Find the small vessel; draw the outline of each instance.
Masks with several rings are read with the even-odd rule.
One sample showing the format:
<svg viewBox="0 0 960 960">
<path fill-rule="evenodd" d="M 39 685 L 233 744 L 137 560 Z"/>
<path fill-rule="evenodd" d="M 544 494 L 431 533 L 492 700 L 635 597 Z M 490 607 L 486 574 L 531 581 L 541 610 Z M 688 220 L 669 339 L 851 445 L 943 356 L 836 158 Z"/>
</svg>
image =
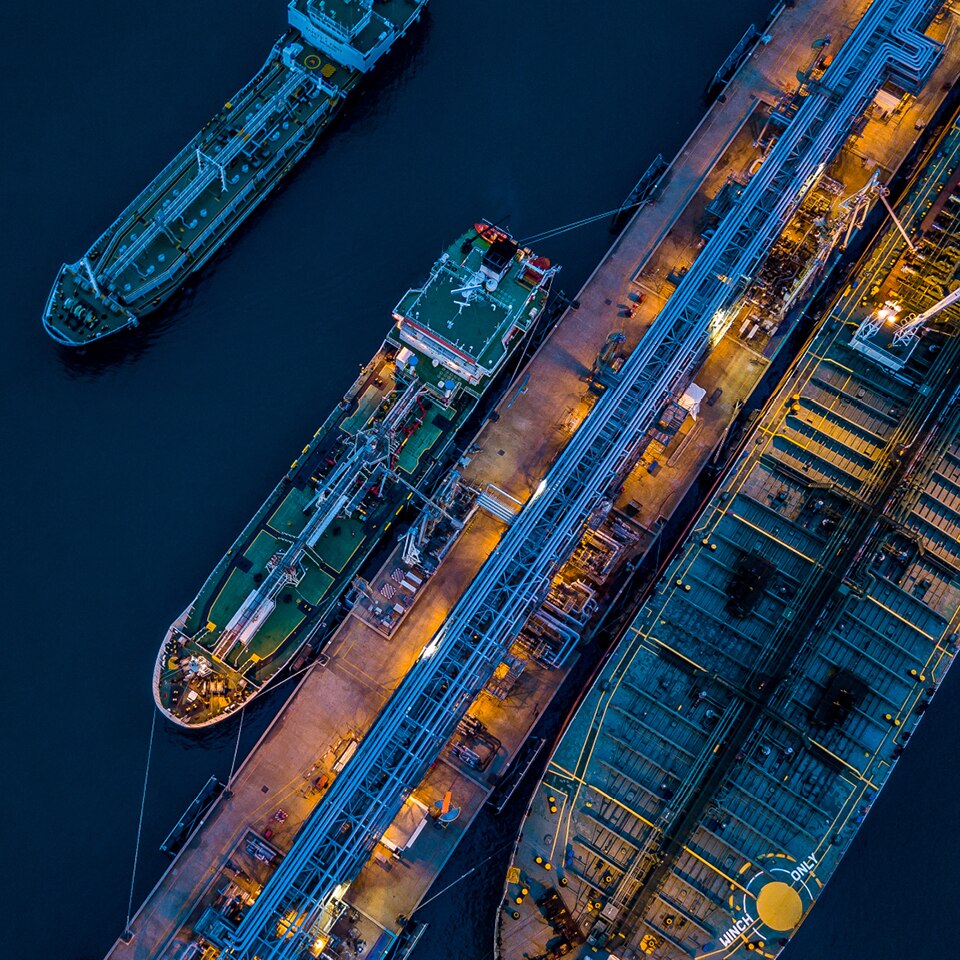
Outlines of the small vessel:
<svg viewBox="0 0 960 960">
<path fill-rule="evenodd" d="M 277 41 L 260 71 L 210 120 L 75 263 L 62 265 L 42 313 L 44 329 L 60 344 L 70 347 L 84 346 L 133 326 L 171 297 L 217 250 L 305 153 L 338 112 L 347 94 L 419 17 L 426 0 L 290 0 L 288 16 L 290 29 Z"/>
<path fill-rule="evenodd" d="M 432 509 L 439 523 L 448 516 L 443 507 L 459 477 L 452 445 L 479 401 L 518 350 L 544 310 L 556 267 L 517 243 L 506 231 L 482 222 L 460 238 L 438 259 L 422 287 L 408 291 L 393 311 L 394 326 L 344 398 L 307 443 L 278 484 L 212 572 L 195 599 L 167 632 L 154 672 L 153 691 L 158 708 L 175 723 L 192 728 L 223 720 L 257 694 L 307 646 L 316 654 L 329 632 L 339 602 L 376 549 L 399 513 L 414 520 Z M 401 604 L 405 578 L 402 572 L 393 584 L 386 582 L 375 598 L 384 617 Z"/>
</svg>

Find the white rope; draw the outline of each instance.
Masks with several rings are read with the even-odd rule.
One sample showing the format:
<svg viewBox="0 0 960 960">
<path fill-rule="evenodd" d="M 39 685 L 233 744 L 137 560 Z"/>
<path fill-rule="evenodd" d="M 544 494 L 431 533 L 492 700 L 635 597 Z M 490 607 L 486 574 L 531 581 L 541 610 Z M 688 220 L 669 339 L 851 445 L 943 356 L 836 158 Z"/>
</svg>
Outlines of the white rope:
<svg viewBox="0 0 960 960">
<path fill-rule="evenodd" d="M 415 912 L 419 913 L 429 904 L 444 894 L 452 888 L 474 873 L 479 867 L 500 854 L 509 847 L 514 846 L 514 841 L 511 840 L 498 847 L 490 854 L 454 880 L 448 884 L 435 894 L 419 904 Z"/>
<path fill-rule="evenodd" d="M 240 720 L 230 771 L 226 783 L 226 787 L 229 788 L 235 772 L 238 755 L 244 716 L 247 708 L 251 702 L 249 699 L 240 709 Z M 314 666 L 314 663 L 309 663 L 292 673 L 276 684 L 261 692 L 265 696 L 272 693 L 292 680 L 300 676 Z"/>
<path fill-rule="evenodd" d="M 240 719 L 234 751 L 229 774 L 226 783 L 228 789 L 234 776 L 239 748 L 245 712 L 244 708 L 240 714 Z"/>
<path fill-rule="evenodd" d="M 125 928 L 129 929 L 131 919 L 135 884 L 144 816 L 149 774 L 151 763 L 156 723 L 157 710 L 153 709 L 152 714 L 151 729 L 145 770 L 141 803 L 130 888 L 126 923 Z"/>
<path fill-rule="evenodd" d="M 520 241 L 522 246 L 526 246 L 532 243 L 538 243 L 556 236 L 563 233 L 612 216 L 620 211 L 623 207 L 618 207 L 606 212 L 589 217 L 531 236 Z"/>
<path fill-rule="evenodd" d="M 137 872 L 149 778 L 156 724 L 157 710 L 153 710 L 152 715 L 151 728 L 141 802 L 129 896 L 127 916 L 125 930 L 129 930 L 129 926 L 132 918 L 136 876 Z M 245 710 L 241 710 L 240 721 L 230 772 L 227 782 L 228 787 L 233 777 L 237 760 Z M 289 676 L 265 693 L 275 690 L 289 681 L 299 676 L 314 665 L 309 664 Z"/>
</svg>

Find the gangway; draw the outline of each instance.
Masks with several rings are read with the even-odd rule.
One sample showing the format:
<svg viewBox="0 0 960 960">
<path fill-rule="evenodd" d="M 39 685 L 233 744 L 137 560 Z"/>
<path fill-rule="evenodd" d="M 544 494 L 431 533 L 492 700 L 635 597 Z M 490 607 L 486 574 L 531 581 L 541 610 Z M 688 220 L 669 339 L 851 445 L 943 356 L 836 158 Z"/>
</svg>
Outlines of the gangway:
<svg viewBox="0 0 960 960">
<path fill-rule="evenodd" d="M 820 81 L 811 86 L 799 109 L 660 314 L 532 496 L 379 715 L 352 759 L 317 805 L 282 863 L 222 947 L 221 957 L 289 960 L 310 956 L 310 947 L 320 941 L 329 907 L 342 898 L 411 791 L 419 783 L 528 616 L 544 600 L 552 574 L 571 552 L 593 508 L 633 459 L 637 445 L 666 399 L 687 382 L 699 358 L 726 330 L 735 312 L 729 309 L 752 280 L 776 237 L 835 155 L 883 82 L 889 80 L 917 92 L 934 68 L 941 47 L 921 33 L 938 5 L 928 0 L 875 0 Z"/>
<path fill-rule="evenodd" d="M 837 216 L 831 220 L 822 221 L 822 234 L 817 251 L 780 305 L 779 314 L 781 319 L 786 316 L 794 304 L 807 293 L 816 278 L 826 266 L 835 250 L 845 251 L 854 233 L 861 229 L 875 199 L 881 199 L 898 230 L 913 250 L 914 246 L 888 201 L 889 189 L 879 181 L 879 174 L 875 171 L 863 187 L 841 200 L 838 205 Z"/>
<path fill-rule="evenodd" d="M 897 372 L 905 366 L 919 338 L 919 332 L 926 324 L 944 310 L 960 300 L 960 286 L 919 315 L 911 314 L 901 318 L 902 305 L 893 300 L 888 300 L 862 321 L 851 339 L 851 348 L 879 364 Z"/>
<path fill-rule="evenodd" d="M 911 342 L 916 339 L 923 326 L 948 307 L 960 300 L 960 286 L 927 310 L 918 315 L 909 318 L 898 327 L 893 339 L 894 346 Z"/>
</svg>

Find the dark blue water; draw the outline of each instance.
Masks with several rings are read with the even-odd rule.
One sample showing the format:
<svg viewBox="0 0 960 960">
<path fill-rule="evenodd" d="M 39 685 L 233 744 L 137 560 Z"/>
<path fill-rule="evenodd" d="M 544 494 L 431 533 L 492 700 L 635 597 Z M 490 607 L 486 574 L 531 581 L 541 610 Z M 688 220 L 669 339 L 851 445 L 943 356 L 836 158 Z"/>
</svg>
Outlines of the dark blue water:
<svg viewBox="0 0 960 960">
<path fill-rule="evenodd" d="M 0 15 L 6 127 L 0 152 L 0 275 L 4 296 L 0 374 L 0 478 L 4 497 L 3 642 L 3 957 L 99 958 L 123 927 L 152 709 L 149 680 L 159 640 L 237 531 L 379 343 L 395 301 L 425 271 L 445 242 L 478 217 L 506 217 L 519 237 L 615 207 L 656 153 L 673 154 L 702 113 L 703 86 L 751 20 L 764 18 L 769 0 L 677 4 L 629 0 L 590 4 L 568 0 L 433 0 L 428 21 L 364 89 L 329 135 L 176 307 L 116 347 L 81 357 L 62 355 L 40 331 L 39 313 L 61 259 L 76 257 L 213 111 L 255 71 L 284 24 L 284 3 L 167 0 L 164 4 L 89 2 L 81 4 L 7 4 Z M 954 731 L 960 723 L 956 677 L 930 710 L 901 767 L 792 952 L 795 957 L 883 958 L 944 952 L 958 844 L 953 835 Z M 187 736 L 160 725 L 154 748 L 135 904 L 166 866 L 158 843 L 209 774 L 227 774 L 236 727 Z M 431 930 L 420 959 L 487 957 L 505 852 L 430 907 Z M 561 286 L 573 294 L 609 243 L 604 224 L 551 240 L 544 252 L 565 265 Z M 509 828 L 483 820 L 450 870 L 450 880 L 509 840 Z M 270 718 L 279 696 L 248 711 L 241 752 Z"/>
</svg>

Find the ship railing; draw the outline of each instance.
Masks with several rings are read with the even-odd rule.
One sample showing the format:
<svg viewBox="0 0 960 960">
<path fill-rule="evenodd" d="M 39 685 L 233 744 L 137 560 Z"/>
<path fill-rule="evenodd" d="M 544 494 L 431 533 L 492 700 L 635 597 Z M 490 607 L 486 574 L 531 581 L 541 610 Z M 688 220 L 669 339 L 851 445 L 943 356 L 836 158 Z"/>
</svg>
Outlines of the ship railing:
<svg viewBox="0 0 960 960">
<path fill-rule="evenodd" d="M 261 190 L 260 185 L 272 168 L 288 163 L 291 153 L 302 155 L 310 144 L 303 142 L 305 132 L 299 128 L 297 133 L 286 142 L 283 149 L 276 154 L 270 168 L 262 168 L 254 178 L 247 180 L 241 191 L 228 194 L 227 202 L 221 205 L 216 215 L 207 221 L 200 234 L 196 235 L 186 249 L 193 258 L 192 269 L 198 269 L 215 248 L 213 241 L 219 238 L 222 242 L 239 224 L 239 218 L 232 216 L 237 209 L 249 202 L 252 209 L 267 195 L 268 190 Z M 170 283 L 181 270 L 184 256 L 180 255 L 165 270 L 151 275 L 148 282 L 138 286 L 137 292 L 139 299 L 145 299 L 154 291 Z M 320 116 L 327 111 L 330 101 L 326 101 L 318 112 Z"/>
<path fill-rule="evenodd" d="M 374 432 L 357 435 L 352 456 L 340 463 L 319 489 L 313 501 L 315 510 L 300 533 L 295 537 L 245 606 L 236 623 L 223 634 L 216 647 L 215 654 L 222 659 L 233 647 L 246 628 L 262 610 L 265 604 L 273 600 L 290 580 L 288 570 L 300 564 L 306 550 L 312 547 L 338 516 L 354 512 L 364 491 L 364 485 L 370 474 L 384 459 L 391 434 L 408 415 L 426 389 L 425 383 L 412 381 Z"/>
<path fill-rule="evenodd" d="M 203 143 L 203 135 L 202 131 L 195 135 L 151 181 L 110 225 L 101 234 L 88 250 L 87 257 L 93 251 L 101 248 L 101 252 L 105 251 L 118 232 L 133 219 L 149 209 L 168 181 L 178 175 L 182 170 L 186 159 L 195 155 L 196 148 Z M 101 271 L 101 277 L 106 274 L 108 267 Z M 162 189 L 156 188 L 159 183 Z"/>
<path fill-rule="evenodd" d="M 317 509 L 294 542 L 288 548 L 265 578 L 229 633 L 225 632 L 217 646 L 217 655 L 222 658 L 266 604 L 274 599 L 289 580 L 287 570 L 299 564 L 306 548 L 316 540 L 342 511 L 351 498 L 351 487 L 363 479 L 361 468 L 363 462 L 362 455 L 343 462 L 333 477 L 323 489 L 324 497 L 318 501 Z"/>
<path fill-rule="evenodd" d="M 263 104 L 249 121 L 243 121 L 243 127 L 237 130 L 232 139 L 220 152 L 211 156 L 201 151 L 199 144 L 193 144 L 193 151 L 196 163 L 196 171 L 188 186 L 165 207 L 158 210 L 137 239 L 103 273 L 104 279 L 113 280 L 136 260 L 171 222 L 178 217 L 218 178 L 225 177 L 224 170 L 241 152 L 257 145 L 254 133 L 260 133 L 277 111 L 278 105 L 286 101 L 295 88 L 303 81 L 306 75 L 302 70 L 290 70 L 288 77 L 267 103 Z"/>
<path fill-rule="evenodd" d="M 191 256 L 190 267 L 193 271 L 199 268 L 216 248 L 212 241 L 216 239 L 222 240 L 229 236 L 240 223 L 240 218 L 231 215 L 254 195 L 251 206 L 255 206 L 266 196 L 266 192 L 257 192 L 258 181 L 265 174 L 259 174 L 258 178 L 247 181 L 242 191 L 229 194 L 227 202 L 221 205 L 215 216 L 206 221 L 205 227 L 177 257 L 171 260 L 164 270 L 156 271 L 145 278 L 140 275 L 145 282 L 140 283 L 136 289 L 137 299 L 142 300 L 149 298 L 151 294 L 171 284 L 182 270 L 187 254 Z"/>
<path fill-rule="evenodd" d="M 199 256 L 203 249 L 230 218 L 237 209 L 250 201 L 251 196 L 255 195 L 251 205 L 255 206 L 269 192 L 261 189 L 261 185 L 274 168 L 281 166 L 287 162 L 288 156 L 295 148 L 302 153 L 309 144 L 302 143 L 305 132 L 298 130 L 297 135 L 289 139 L 284 146 L 272 159 L 270 167 L 265 167 L 258 170 L 255 176 L 246 181 L 241 191 L 228 194 L 226 200 L 215 217 L 207 221 L 201 232 L 194 236 L 187 249 L 194 256 Z M 228 233 L 234 228 L 230 224 Z"/>
<path fill-rule="evenodd" d="M 541 484 L 391 697 L 351 760 L 308 818 L 294 846 L 241 922 L 227 955 L 257 955 L 266 960 L 295 956 L 304 946 L 300 935 L 277 941 L 276 922 L 290 909 L 314 916 L 332 896 L 337 884 L 352 881 L 408 794 L 420 780 L 550 582 L 551 573 L 568 555 L 598 499 L 622 472 L 663 401 L 686 379 L 713 336 L 720 336 L 730 324 L 722 311 L 736 299 L 765 258 L 771 240 L 787 222 L 846 138 L 851 121 L 861 114 L 866 93 L 875 94 L 893 60 L 911 61 L 919 70 L 932 65 L 936 51 L 908 33 L 912 51 L 889 39 L 879 43 L 856 83 L 841 71 L 828 78 L 850 88 L 838 97 L 825 88 L 812 91 L 757 173 L 622 369 L 619 382 L 605 393 L 563 451 Z M 876 0 L 875 7 L 899 10 L 896 27 L 912 26 L 925 2 L 898 4 Z M 854 30 L 862 44 L 864 32 L 892 33 L 872 16 Z"/>
<path fill-rule="evenodd" d="M 334 18 L 314 0 L 308 0 L 307 6 L 309 19 L 323 32 L 327 33 L 346 43 L 352 42 L 353 38 L 368 25 L 372 17 L 370 0 L 360 0 L 360 5 L 366 7 L 367 12 L 359 18 L 356 24 L 351 28 L 347 28 Z"/>
<path fill-rule="evenodd" d="M 292 475 L 292 470 L 268 495 L 241 532 L 232 549 L 249 537 L 259 524 L 259 518 L 264 515 L 284 485 L 286 478 Z M 338 407 L 333 410 L 314 433 L 307 445 L 307 453 L 301 456 L 309 455 L 318 441 L 333 425 L 343 413 Z M 226 555 L 218 563 L 207 577 L 198 593 L 198 597 L 204 595 L 222 574 L 231 559 Z M 186 634 L 186 618 L 194 613 L 197 600 L 195 599 L 178 623 L 182 622 L 184 635 L 192 639 L 205 632 L 203 628 L 192 634 Z"/>
<path fill-rule="evenodd" d="M 200 130 L 191 139 L 165 166 L 101 234 L 91 246 L 89 252 L 100 247 L 104 251 L 117 232 L 136 215 L 144 213 L 149 209 L 154 198 L 158 195 L 157 184 L 164 184 L 176 176 L 183 169 L 184 161 L 194 156 L 197 148 L 203 145 L 206 130 Z M 267 72 L 277 56 L 282 44 L 286 42 L 289 35 L 285 33 L 274 45 L 268 58 L 257 74 L 234 95 L 233 100 L 240 101 L 248 89 L 259 81 Z"/>
<path fill-rule="evenodd" d="M 46 303 L 44 321 L 48 317 L 63 283 L 64 274 L 70 274 L 79 289 L 78 296 L 84 297 L 83 284 L 89 284 L 93 296 L 87 295 L 87 299 L 100 303 L 110 308 L 112 312 L 121 314 L 125 317 L 126 325 L 134 325 L 138 322 L 135 316 L 127 309 L 117 301 L 111 293 L 103 289 L 98 280 L 89 259 L 85 256 L 75 263 L 63 265 L 56 281 L 50 292 Z M 63 342 L 72 343 L 67 340 Z"/>
</svg>

